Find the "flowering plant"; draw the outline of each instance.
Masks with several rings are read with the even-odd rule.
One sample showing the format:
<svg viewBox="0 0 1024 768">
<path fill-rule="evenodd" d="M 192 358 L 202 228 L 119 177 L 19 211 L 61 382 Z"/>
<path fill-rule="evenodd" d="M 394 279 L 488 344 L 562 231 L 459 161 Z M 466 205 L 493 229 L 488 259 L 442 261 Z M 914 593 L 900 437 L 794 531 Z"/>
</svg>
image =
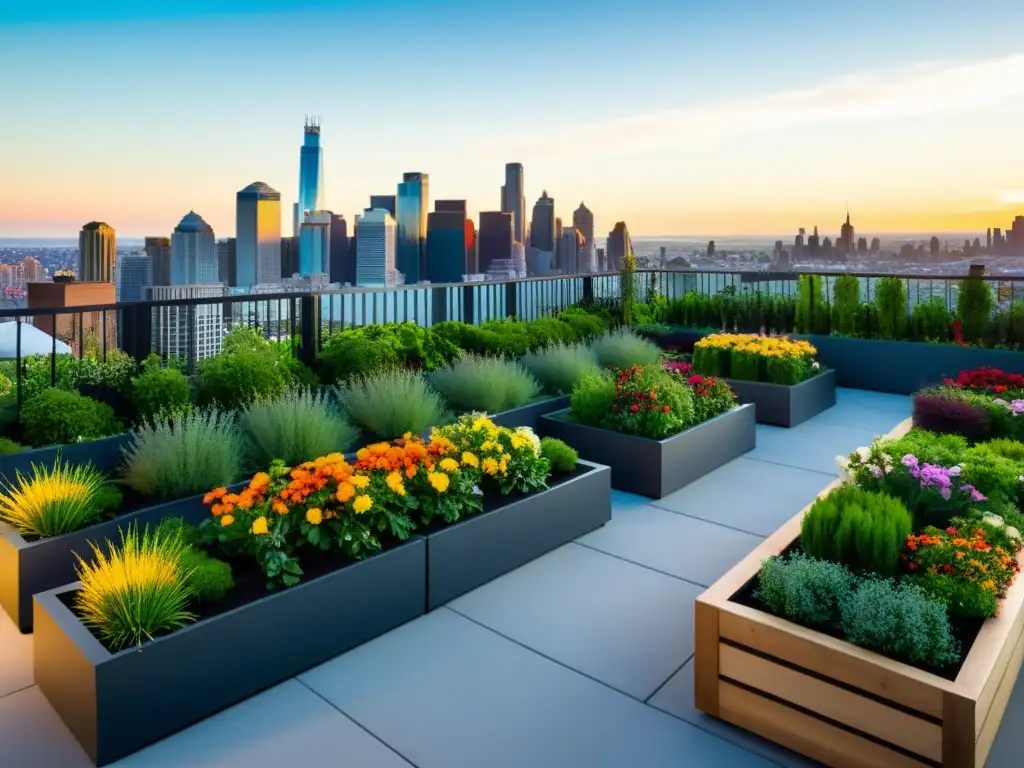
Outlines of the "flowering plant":
<svg viewBox="0 0 1024 768">
<path fill-rule="evenodd" d="M 755 381 L 765 381 L 783 385 L 792 385 L 811 377 L 820 370 L 820 365 L 813 359 L 818 350 L 806 341 L 773 336 L 762 336 L 751 334 L 711 334 L 695 343 L 693 360 L 695 371 L 705 374 Z"/>
<path fill-rule="evenodd" d="M 1024 375 L 1015 373 L 1008 373 L 993 367 L 983 366 L 976 369 L 961 371 L 956 379 L 948 378 L 943 379 L 943 385 L 952 388 L 978 390 L 995 394 L 1001 394 L 1013 390 L 1024 390 Z"/>
<path fill-rule="evenodd" d="M 462 416 L 456 423 L 432 431 L 431 440 L 446 440 L 454 449 L 454 455 L 465 467 L 477 470 L 480 488 L 495 487 L 504 495 L 515 491 L 527 493 L 546 488 L 551 464 L 541 455 L 540 440 L 530 429 L 523 427 L 512 429 L 497 426 L 484 414 L 475 413 Z"/>
<path fill-rule="evenodd" d="M 662 439 L 683 430 L 690 423 L 694 413 L 694 399 L 691 391 L 677 375 L 668 373 L 663 369 L 648 369 L 635 364 L 628 368 L 615 371 L 615 390 L 610 411 L 600 423 L 603 427 L 627 434 L 634 434 L 656 439 Z"/>
<path fill-rule="evenodd" d="M 733 407 L 736 397 L 724 380 L 715 377 L 692 374 L 686 380 L 693 392 L 694 414 L 693 423 L 698 424 L 708 420 L 728 411 Z"/>
<path fill-rule="evenodd" d="M 1014 399 L 1011 403 L 1001 398 L 995 398 L 991 401 L 995 404 L 1003 407 L 1010 411 L 1013 416 L 1018 416 L 1024 414 L 1024 399 Z"/>
<path fill-rule="evenodd" d="M 1019 569 L 1016 557 L 1020 543 L 1005 536 L 999 527 L 984 521 L 979 522 L 956 518 L 947 529 L 927 528 L 921 534 L 908 536 L 902 559 L 909 573 L 946 574 L 977 585 L 995 597 L 1003 598 Z"/>
<path fill-rule="evenodd" d="M 683 377 L 687 377 L 693 372 L 693 365 L 685 360 L 680 360 L 666 359 L 663 364 L 665 369 L 669 372 Z"/>
</svg>

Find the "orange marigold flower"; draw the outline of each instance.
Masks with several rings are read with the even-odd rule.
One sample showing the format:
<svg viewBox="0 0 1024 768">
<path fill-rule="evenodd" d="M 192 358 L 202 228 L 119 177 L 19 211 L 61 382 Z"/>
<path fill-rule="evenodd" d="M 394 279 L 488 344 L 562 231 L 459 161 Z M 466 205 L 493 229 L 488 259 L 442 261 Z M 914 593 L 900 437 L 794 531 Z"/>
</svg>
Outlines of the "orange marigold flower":
<svg viewBox="0 0 1024 768">
<path fill-rule="evenodd" d="M 274 501 L 272 505 L 272 511 L 279 515 L 285 515 L 289 513 L 289 507 L 284 503 L 280 501 Z"/>
<path fill-rule="evenodd" d="M 367 487 L 370 482 L 370 478 L 365 475 L 354 475 L 349 481 L 355 488 L 359 489 L 363 489 Z"/>
<path fill-rule="evenodd" d="M 218 503 L 212 505 L 211 510 L 212 515 L 216 517 L 222 515 L 224 511 L 224 506 Z"/>
<path fill-rule="evenodd" d="M 259 472 L 255 474 L 250 482 L 250 488 L 255 490 L 265 488 L 269 486 L 270 478 L 268 474 L 264 472 Z"/>
<path fill-rule="evenodd" d="M 320 525 L 324 518 L 323 515 L 322 510 L 318 508 L 312 508 L 306 511 L 305 520 L 312 525 Z"/>
<path fill-rule="evenodd" d="M 235 519 L 232 515 L 225 515 L 221 517 L 221 523 L 222 527 L 227 527 L 233 524 Z"/>
<path fill-rule="evenodd" d="M 208 492 L 204 497 L 204 503 L 209 504 L 222 498 L 227 493 L 227 489 L 223 487 L 219 487 Z"/>
<path fill-rule="evenodd" d="M 339 484 L 336 494 L 336 497 L 339 502 L 344 503 L 348 502 L 355 495 L 355 489 L 352 483 L 346 481 Z"/>
</svg>

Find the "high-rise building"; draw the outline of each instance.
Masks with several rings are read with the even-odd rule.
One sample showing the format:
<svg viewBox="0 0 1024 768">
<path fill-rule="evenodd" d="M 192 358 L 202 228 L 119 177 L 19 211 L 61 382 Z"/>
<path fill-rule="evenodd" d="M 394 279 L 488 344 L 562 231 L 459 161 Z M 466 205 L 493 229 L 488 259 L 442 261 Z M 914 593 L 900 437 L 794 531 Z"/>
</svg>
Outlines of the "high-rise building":
<svg viewBox="0 0 1024 768">
<path fill-rule="evenodd" d="M 422 281 L 425 272 L 427 218 L 429 202 L 429 179 L 428 174 L 417 172 L 408 172 L 403 175 L 403 180 L 398 186 L 398 192 L 396 202 L 397 244 L 397 270 L 404 274 L 407 285 Z"/>
<path fill-rule="evenodd" d="M 280 193 L 263 182 L 256 181 L 237 193 L 236 200 L 236 256 L 235 281 L 228 284 L 234 287 L 249 288 L 262 284 L 279 282 L 281 269 L 281 216 Z"/>
<path fill-rule="evenodd" d="M 299 247 L 299 265 L 298 274 L 303 277 L 329 273 L 330 267 L 331 229 L 332 211 L 308 211 L 300 228 Z"/>
<path fill-rule="evenodd" d="M 330 236 L 328 270 L 327 274 L 330 282 L 335 283 L 355 282 L 354 271 L 354 263 L 350 264 L 349 257 L 349 236 L 347 222 L 343 214 L 330 214 Z M 349 274 L 351 266 L 351 275 Z"/>
<path fill-rule="evenodd" d="M 880 240 L 877 236 L 871 239 L 870 248 L 870 253 L 876 254 L 880 252 Z"/>
<path fill-rule="evenodd" d="M 868 243 L 867 238 L 862 236 L 858 238 L 857 243 L 857 249 L 858 253 L 863 254 L 868 253 Z"/>
<path fill-rule="evenodd" d="M 157 307 L 153 313 L 152 341 L 154 351 L 163 357 L 176 357 L 198 361 L 219 355 L 222 348 L 224 303 L 213 302 L 191 305 L 170 305 Z M 225 287 L 221 283 L 187 285 L 155 286 L 148 289 L 149 298 L 154 301 L 184 299 L 214 298 L 225 295 Z"/>
<path fill-rule="evenodd" d="M 152 285 L 152 259 L 144 254 L 130 254 L 122 257 L 118 275 L 118 281 L 116 289 L 116 301 L 121 302 L 134 302 L 144 300 L 147 295 L 147 291 Z"/>
<path fill-rule="evenodd" d="M 476 229 L 472 221 L 468 216 L 468 208 L 466 200 L 435 200 L 435 212 L 460 212 L 464 220 L 464 232 L 465 254 L 462 274 L 474 274 L 477 270 L 476 245 Z M 429 246 L 428 248 L 428 272 L 429 270 Z M 428 236 L 429 234 L 429 220 L 428 222 Z"/>
<path fill-rule="evenodd" d="M 299 230 L 307 211 L 319 211 L 324 207 L 323 200 L 324 175 L 323 170 L 323 154 L 321 144 L 321 128 L 318 118 L 307 118 L 304 125 L 304 141 L 300 151 L 300 174 L 298 200 L 293 211 L 293 235 L 300 236 Z"/>
<path fill-rule="evenodd" d="M 596 256 L 597 272 L 603 272 L 608 271 L 606 253 L 606 248 L 596 248 Z"/>
<path fill-rule="evenodd" d="M 24 272 L 24 283 L 35 282 L 42 282 L 44 270 L 41 263 L 34 256 L 26 255 L 22 264 Z"/>
<path fill-rule="evenodd" d="M 115 282 L 116 256 L 116 231 L 106 223 L 93 221 L 83 227 L 79 236 L 79 249 L 78 280 L 82 282 L 104 282 L 111 283 Z"/>
<path fill-rule="evenodd" d="M 396 195 L 371 195 L 369 209 L 383 209 L 388 211 L 392 218 L 396 218 Z"/>
<path fill-rule="evenodd" d="M 581 256 L 584 246 L 584 239 L 582 233 L 574 227 L 565 227 L 561 230 L 560 245 L 560 268 L 565 275 L 578 274 L 582 271 L 581 266 Z"/>
<path fill-rule="evenodd" d="M 171 240 L 170 284 L 190 286 L 204 284 L 219 284 L 219 271 L 215 235 L 209 224 L 193 211 L 190 211 L 175 228 Z"/>
<path fill-rule="evenodd" d="M 513 214 L 509 212 L 481 212 L 478 236 L 478 260 L 477 271 L 481 273 L 488 272 L 491 262 L 495 260 L 512 261 L 513 229 Z"/>
<path fill-rule="evenodd" d="M 851 224 L 849 212 L 848 210 L 845 223 L 841 227 L 841 234 L 837 245 L 840 251 L 844 254 L 849 254 L 854 251 L 855 241 L 854 226 Z"/>
<path fill-rule="evenodd" d="M 992 228 L 988 228 L 986 235 L 986 249 L 991 251 L 992 245 Z"/>
<path fill-rule="evenodd" d="M 607 251 L 607 270 L 612 271 L 620 271 L 623 260 L 627 254 L 632 252 L 632 246 L 630 236 L 625 223 L 621 221 L 616 223 L 613 229 L 609 234 L 606 245 Z"/>
<path fill-rule="evenodd" d="M 524 175 L 522 163 L 506 163 L 505 170 L 505 183 L 502 187 L 501 198 L 501 212 L 512 213 L 513 229 L 513 241 L 522 243 L 526 243 L 526 222 L 524 184 Z"/>
<path fill-rule="evenodd" d="M 929 243 L 929 250 L 930 254 L 933 258 L 937 258 L 940 250 L 941 244 L 939 238 L 935 236 L 932 236 Z"/>
<path fill-rule="evenodd" d="M 292 236 L 281 238 L 281 278 L 290 278 L 299 273 L 299 237 Z"/>
<path fill-rule="evenodd" d="M 456 283 L 462 281 L 462 276 L 465 272 L 466 254 L 466 228 L 465 207 L 461 210 L 439 210 L 428 214 L 427 241 L 427 266 L 426 279 L 433 283 Z"/>
<path fill-rule="evenodd" d="M 534 206 L 531 221 L 530 245 L 541 251 L 554 253 L 556 240 L 554 200 L 544 191 Z"/>
<path fill-rule="evenodd" d="M 229 287 L 238 287 L 237 270 L 237 238 L 227 238 L 217 241 L 218 281 Z"/>
<path fill-rule="evenodd" d="M 368 209 L 363 215 L 357 218 L 356 237 L 357 241 L 356 282 L 358 286 L 386 286 L 398 284 L 399 278 L 396 268 L 396 222 L 385 209 Z"/>
<path fill-rule="evenodd" d="M 594 219 L 593 214 L 582 201 L 580 205 L 573 214 L 573 225 L 582 235 L 584 239 L 584 251 L 594 245 Z"/>
<path fill-rule="evenodd" d="M 557 269 L 564 271 L 564 267 L 562 251 L 562 245 L 563 225 L 562 218 L 556 216 L 555 221 L 554 239 L 555 249 L 555 253 L 554 264 Z"/>
<path fill-rule="evenodd" d="M 1024 255 L 1024 216 L 1017 215 L 1008 231 L 1008 243 L 1011 254 L 1017 256 Z"/>
<path fill-rule="evenodd" d="M 171 239 L 166 237 L 146 237 L 144 243 L 144 250 L 146 254 L 152 261 L 152 284 L 159 286 L 170 284 L 171 276 Z"/>
</svg>

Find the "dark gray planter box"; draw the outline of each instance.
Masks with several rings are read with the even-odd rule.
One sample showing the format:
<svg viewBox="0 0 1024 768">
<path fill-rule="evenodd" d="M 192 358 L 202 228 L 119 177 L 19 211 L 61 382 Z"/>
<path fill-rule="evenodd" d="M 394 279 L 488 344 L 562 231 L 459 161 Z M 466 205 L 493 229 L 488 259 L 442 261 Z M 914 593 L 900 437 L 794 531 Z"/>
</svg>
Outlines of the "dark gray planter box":
<svg viewBox="0 0 1024 768">
<path fill-rule="evenodd" d="M 751 403 L 756 405 L 758 423 L 787 427 L 793 427 L 836 405 L 836 371 L 827 369 L 817 375 L 798 384 L 790 386 L 725 378 L 740 403 Z"/>
<path fill-rule="evenodd" d="M 667 332 L 662 332 L 638 330 L 638 334 L 663 347 L 678 347 L 680 352 L 692 353 L 696 342 L 713 332 L 680 328 L 674 328 Z"/>
<path fill-rule="evenodd" d="M 804 337 L 818 349 L 816 357 L 823 365 L 836 370 L 838 386 L 898 394 L 912 394 L 925 387 L 941 384 L 943 377 L 956 378 L 959 372 L 985 366 L 995 367 L 1007 372 L 1024 374 L 1024 353 L 1018 351 L 996 350 L 917 342 L 864 339 L 809 335 Z"/>
<path fill-rule="evenodd" d="M 607 523 L 611 518 L 611 469 L 581 460 L 588 471 L 552 488 L 512 502 L 500 508 L 467 518 L 451 526 L 425 536 L 427 547 L 427 609 L 432 610 L 571 541 Z"/>
<path fill-rule="evenodd" d="M 678 434 L 659 441 L 578 424 L 558 417 L 567 414 L 568 410 L 542 417 L 539 424 L 541 434 L 563 440 L 576 449 L 581 457 L 611 467 L 611 486 L 616 489 L 655 498 L 661 498 L 683 487 L 754 448 L 756 437 L 755 407 L 751 405 L 741 405 L 717 417 Z"/>
<path fill-rule="evenodd" d="M 130 445 L 132 433 L 123 434 L 83 443 L 53 446 L 27 450 L 17 453 L 0 456 L 0 478 L 9 482 L 14 482 L 18 471 L 24 474 L 31 471 L 33 465 L 53 465 L 58 456 L 65 462 L 76 464 L 92 463 L 94 467 L 104 472 L 113 472 L 122 462 L 122 449 Z"/>
<path fill-rule="evenodd" d="M 518 408 L 491 415 L 491 420 L 498 426 L 510 428 L 527 427 L 536 431 L 538 419 L 543 415 L 567 408 L 570 402 L 570 395 L 547 398 Z"/>
<path fill-rule="evenodd" d="M 110 653 L 57 596 L 77 589 L 77 582 L 41 594 L 35 597 L 34 671 L 36 684 L 92 760 L 99 766 L 106 765 L 422 615 L 425 609 L 426 547 L 422 538 L 415 537 L 401 546 L 227 612 L 193 624 L 137 648 Z"/>
<path fill-rule="evenodd" d="M 203 495 L 197 495 L 144 508 L 75 532 L 27 543 L 18 532 L 0 522 L 0 605 L 24 633 L 33 632 L 32 595 L 76 581 L 76 554 L 87 560 L 92 553 L 91 542 L 101 545 L 108 540 L 116 543 L 119 539 L 119 529 L 135 522 L 141 527 L 158 524 L 165 517 L 179 516 L 192 524 L 198 524 L 210 515 L 209 507 L 203 503 Z M 231 488 L 237 490 L 247 485 L 243 483 Z"/>
</svg>

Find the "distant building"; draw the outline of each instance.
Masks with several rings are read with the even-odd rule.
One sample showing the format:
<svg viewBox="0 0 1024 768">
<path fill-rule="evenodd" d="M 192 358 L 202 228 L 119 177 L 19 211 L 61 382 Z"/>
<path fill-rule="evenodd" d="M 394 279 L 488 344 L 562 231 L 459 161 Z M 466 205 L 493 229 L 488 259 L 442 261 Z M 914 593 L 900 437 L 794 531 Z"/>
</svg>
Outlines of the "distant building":
<svg viewBox="0 0 1024 768">
<path fill-rule="evenodd" d="M 863 254 L 868 253 L 868 242 L 866 237 L 860 237 L 857 241 L 857 249 L 858 253 Z"/>
<path fill-rule="evenodd" d="M 116 264 L 116 231 L 106 223 L 93 221 L 83 227 L 79 236 L 79 261 L 77 277 L 80 282 L 101 282 L 114 283 Z"/>
<path fill-rule="evenodd" d="M 844 254 L 848 254 L 853 253 L 854 249 L 855 239 L 854 228 L 850 220 L 849 210 L 845 222 L 841 227 L 841 234 L 837 244 L 839 251 Z"/>
<path fill-rule="evenodd" d="M 172 234 L 171 245 L 170 285 L 194 285 L 218 283 L 219 269 L 214 231 L 206 221 L 192 210 L 181 221 Z"/>
<path fill-rule="evenodd" d="M 555 268 L 565 273 L 565 267 L 562 254 L 562 236 L 564 227 L 561 217 L 555 217 L 555 229 L 554 240 L 555 246 L 554 250 L 555 254 L 555 258 L 553 263 Z"/>
<path fill-rule="evenodd" d="M 584 237 L 576 227 L 565 227 L 561 230 L 560 243 L 560 267 L 565 275 L 577 274 L 581 272 L 581 256 L 584 246 Z"/>
<path fill-rule="evenodd" d="M 460 212 L 464 220 L 464 236 L 465 250 L 463 266 L 463 274 L 471 274 L 476 272 L 476 229 L 471 219 L 468 218 L 468 208 L 465 200 L 436 200 L 435 205 L 435 212 Z M 428 244 L 428 275 L 430 271 L 429 266 L 429 241 Z M 429 237 L 429 219 L 428 221 L 428 239 Z"/>
<path fill-rule="evenodd" d="M 874 237 L 871 241 L 870 248 L 870 253 L 874 254 L 878 254 L 881 249 L 880 239 L 878 237 Z"/>
<path fill-rule="evenodd" d="M 281 267 L 281 198 L 280 193 L 263 182 L 257 181 L 238 192 L 236 198 L 236 256 L 235 281 L 228 283 L 233 287 L 250 288 L 256 285 L 276 282 L 280 279 Z"/>
<path fill-rule="evenodd" d="M 217 241 L 218 281 L 229 287 L 238 287 L 237 276 L 237 242 L 235 238 L 227 238 Z M 243 286 L 248 288 L 253 286 Z"/>
<path fill-rule="evenodd" d="M 152 334 L 154 351 L 162 357 L 178 357 L 197 361 L 220 355 L 224 326 L 222 301 L 202 304 L 162 306 L 154 307 Z M 224 285 L 218 283 L 208 284 L 157 286 L 151 287 L 148 292 L 150 299 L 156 301 L 166 300 L 214 298 L 225 295 Z"/>
<path fill-rule="evenodd" d="M 144 300 L 147 295 L 147 291 L 152 285 L 152 261 L 150 257 L 144 254 L 123 255 L 118 273 L 118 281 L 116 291 L 116 302 L 135 302 Z"/>
<path fill-rule="evenodd" d="M 603 272 L 607 271 L 606 249 L 602 248 L 596 248 L 596 256 L 597 272 Z"/>
<path fill-rule="evenodd" d="M 513 241 L 522 243 L 526 243 L 526 222 L 524 184 L 524 173 L 522 163 L 506 163 L 505 170 L 505 183 L 501 189 L 501 211 L 512 215 L 512 233 Z"/>
<path fill-rule="evenodd" d="M 428 215 L 426 247 L 427 251 L 426 262 L 427 267 L 426 279 L 433 283 L 454 283 L 461 282 L 466 263 L 466 228 L 465 207 L 461 210 L 435 211 Z"/>
<path fill-rule="evenodd" d="M 369 209 L 383 209 L 388 211 L 394 219 L 396 215 L 396 195 L 371 195 Z"/>
<path fill-rule="evenodd" d="M 708 243 L 706 250 L 706 254 L 708 257 L 712 257 L 715 255 L 716 251 L 715 241 L 711 239 Z"/>
<path fill-rule="evenodd" d="M 585 251 L 594 245 L 594 217 L 592 212 L 581 202 L 579 207 L 573 212 L 573 226 L 580 232 L 583 237 L 583 250 Z"/>
<path fill-rule="evenodd" d="M 478 236 L 478 272 L 486 273 L 492 260 L 512 261 L 513 227 L 513 214 L 509 212 L 481 212 Z"/>
<path fill-rule="evenodd" d="M 523 278 L 527 277 L 528 273 L 526 250 L 525 246 L 521 243 L 513 241 L 511 250 L 512 258 L 512 266 L 515 278 Z"/>
<path fill-rule="evenodd" d="M 355 263 L 349 257 L 350 248 L 347 222 L 343 215 L 331 213 L 330 222 L 328 278 L 331 283 L 355 283 Z"/>
<path fill-rule="evenodd" d="M 396 202 L 397 246 L 397 270 L 405 275 L 406 284 L 414 284 L 424 279 L 426 254 L 427 219 L 429 203 L 429 174 L 417 172 L 408 172 L 403 174 L 403 181 L 399 183 Z"/>
<path fill-rule="evenodd" d="M 281 240 L 281 278 L 290 278 L 299 272 L 299 237 L 283 237 Z"/>
<path fill-rule="evenodd" d="M 329 211 L 306 211 L 303 223 L 300 228 L 299 247 L 299 263 L 298 274 L 303 277 L 309 277 L 318 274 L 328 274 L 330 269 L 331 223 L 333 214 Z"/>
<path fill-rule="evenodd" d="M 367 286 L 380 287 L 398 284 L 400 278 L 396 266 L 396 222 L 385 209 L 370 209 L 357 219 L 356 235 L 357 243 L 356 284 L 361 287 Z"/>
<path fill-rule="evenodd" d="M 626 255 L 632 252 L 632 246 L 630 236 L 627 228 L 625 222 L 619 221 L 609 234 L 606 246 L 607 250 L 607 259 L 608 263 L 607 268 L 610 271 L 619 271 Z"/>
<path fill-rule="evenodd" d="M 530 241 L 530 246 L 541 251 L 554 253 L 556 246 L 556 230 L 555 201 L 544 191 L 534 206 L 531 220 Z"/>
<path fill-rule="evenodd" d="M 171 239 L 166 237 L 146 237 L 144 243 L 144 250 L 146 254 L 152 261 L 152 275 L 153 285 L 169 285 L 171 280 Z"/>
<path fill-rule="evenodd" d="M 321 127 L 318 119 L 307 118 L 304 125 L 304 140 L 300 152 L 300 172 L 298 197 L 293 212 L 293 235 L 298 236 L 307 211 L 320 211 L 323 207 L 323 190 L 324 186 L 323 155 L 321 144 Z"/>
<path fill-rule="evenodd" d="M 932 236 L 929 243 L 929 248 L 930 254 L 933 258 L 937 258 L 940 251 L 940 242 L 937 236 Z"/>
<path fill-rule="evenodd" d="M 69 345 L 77 357 L 83 352 L 80 341 L 93 334 L 97 335 L 102 346 L 105 333 L 107 349 L 117 348 L 117 312 L 113 310 L 106 312 L 98 311 L 81 313 L 73 312 L 51 316 L 38 316 L 33 319 L 33 326 Z M 79 282 L 72 280 L 65 282 L 40 282 L 27 284 L 27 305 L 28 309 L 43 308 L 67 308 L 113 304 L 116 300 L 115 283 L 107 281 Z"/>
<path fill-rule="evenodd" d="M 43 280 L 44 274 L 44 269 L 39 261 L 31 255 L 26 255 L 23 261 L 22 265 L 24 272 L 24 282 L 39 282 Z"/>
<path fill-rule="evenodd" d="M 988 228 L 986 235 L 986 249 L 991 251 L 992 245 L 992 228 Z"/>
</svg>

